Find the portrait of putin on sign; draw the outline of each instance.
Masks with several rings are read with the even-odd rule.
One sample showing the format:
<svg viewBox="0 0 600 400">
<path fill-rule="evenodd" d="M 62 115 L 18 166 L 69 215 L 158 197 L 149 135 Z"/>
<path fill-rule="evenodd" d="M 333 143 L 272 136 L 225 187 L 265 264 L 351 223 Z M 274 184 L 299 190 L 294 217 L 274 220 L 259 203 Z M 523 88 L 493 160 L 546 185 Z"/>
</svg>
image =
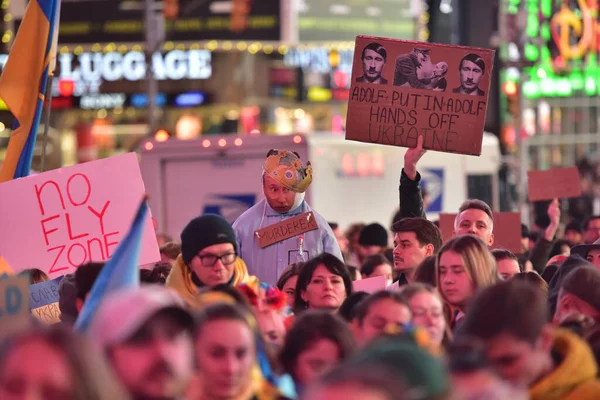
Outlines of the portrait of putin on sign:
<svg viewBox="0 0 600 400">
<path fill-rule="evenodd" d="M 382 72 L 387 59 L 387 53 L 385 48 L 381 45 L 379 43 L 373 42 L 364 47 L 361 57 L 363 70 L 363 75 L 357 78 L 356 82 L 361 83 L 382 84 L 386 84 L 389 82 L 381 76 Z"/>
<path fill-rule="evenodd" d="M 459 72 L 461 85 L 453 90 L 453 93 L 465 94 L 475 96 L 484 96 L 485 92 L 479 88 L 479 84 L 485 72 L 485 62 L 479 55 L 472 53 L 462 58 L 459 67 Z"/>
</svg>

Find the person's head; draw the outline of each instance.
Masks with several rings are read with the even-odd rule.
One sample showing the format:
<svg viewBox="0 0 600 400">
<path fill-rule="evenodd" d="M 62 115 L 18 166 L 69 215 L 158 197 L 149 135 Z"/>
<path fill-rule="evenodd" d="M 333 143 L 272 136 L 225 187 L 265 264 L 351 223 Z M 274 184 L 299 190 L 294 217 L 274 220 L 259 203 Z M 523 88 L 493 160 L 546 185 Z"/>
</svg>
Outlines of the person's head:
<svg viewBox="0 0 600 400">
<path fill-rule="evenodd" d="M 199 377 L 199 385 L 205 397 L 215 399 L 236 398 L 246 391 L 252 383 L 252 371 L 256 361 L 257 345 L 260 336 L 257 331 L 256 322 L 249 309 L 238 305 L 222 303 L 215 303 L 202 310 L 196 317 L 196 323 L 197 327 L 194 339 L 194 350 Z"/>
<path fill-rule="evenodd" d="M 471 337 L 459 337 L 448 346 L 447 350 L 454 394 L 460 398 L 471 399 L 482 399 L 493 398 L 502 399 L 521 400 L 530 399 L 525 388 L 518 388 L 507 383 L 496 373 L 486 356 L 484 343 L 477 338 Z"/>
<path fill-rule="evenodd" d="M 461 85 L 462 90 L 470 93 L 477 89 L 480 82 L 485 72 L 485 62 L 479 55 L 471 53 L 467 55 L 461 60 L 459 68 Z"/>
<path fill-rule="evenodd" d="M 549 288 L 547 283 L 540 275 L 532 271 L 527 272 L 521 272 L 513 276 L 512 279 L 523 281 L 527 282 L 537 287 L 547 296 L 548 294 Z"/>
<path fill-rule="evenodd" d="M 297 318 L 288 332 L 284 346 L 280 354 L 280 361 L 284 370 L 290 374 L 298 385 L 305 386 L 313 382 L 321 375 L 351 354 L 355 347 L 355 341 L 348 325 L 343 319 L 336 315 L 322 311 L 308 311 Z"/>
<path fill-rule="evenodd" d="M 399 334 L 380 338 L 350 357 L 344 364 L 359 366 L 365 371 L 381 368 L 391 372 L 397 381 L 403 382 L 407 386 L 407 390 L 404 394 L 413 393 L 417 398 L 429 400 L 438 400 L 447 399 L 450 392 L 450 388 L 447 370 L 442 359 L 430 353 L 426 345 L 410 331 Z"/>
<path fill-rule="evenodd" d="M 159 248 L 165 244 L 173 241 L 173 238 L 169 235 L 165 233 L 160 233 L 156 235 L 157 241 Z"/>
<path fill-rule="evenodd" d="M 590 317 L 595 319 L 600 318 L 600 270 L 592 267 L 583 266 L 572 271 L 564 278 L 561 284 L 556 311 L 553 318 L 553 322 L 558 325 L 567 317 L 573 314 L 578 314 Z"/>
<path fill-rule="evenodd" d="M 442 238 L 439 229 L 431 222 L 424 218 L 404 218 L 393 225 L 392 230 L 394 233 L 394 266 L 397 271 L 409 273 L 414 271 L 424 260 L 427 257 L 434 255 L 442 246 Z"/>
<path fill-rule="evenodd" d="M 338 310 L 338 314 L 345 320 L 349 323 L 353 322 L 356 317 L 357 308 L 361 301 L 370 296 L 370 294 L 363 291 L 354 292 L 346 298 Z"/>
<path fill-rule="evenodd" d="M 190 221 L 181 233 L 181 254 L 183 262 L 190 268 L 193 274 L 202 285 L 211 286 L 229 283 L 233 278 L 237 258 L 236 237 L 231 225 L 223 217 L 212 214 L 206 214 Z"/>
<path fill-rule="evenodd" d="M 429 60 L 431 50 L 430 49 L 422 48 L 413 48 L 413 52 L 416 56 L 418 61 L 420 64 Z"/>
<path fill-rule="evenodd" d="M 362 301 L 358 306 L 356 311 L 357 333 L 357 342 L 362 345 L 365 345 L 386 332 L 386 329 L 396 330 L 398 327 L 402 328 L 408 325 L 412 319 L 412 313 L 408 302 L 404 296 L 397 292 L 385 291 L 380 291 L 371 295 Z"/>
<path fill-rule="evenodd" d="M 285 317 L 283 311 L 286 306 L 286 295 L 276 287 L 269 286 L 266 284 L 242 284 L 236 288 L 246 296 L 250 304 L 258 325 L 260 332 L 264 341 L 269 344 L 274 346 L 274 348 L 279 348 L 283 343 L 286 332 L 284 321 Z"/>
<path fill-rule="evenodd" d="M 373 42 L 364 47 L 361 56 L 364 78 L 369 82 L 373 82 L 381 78 L 383 68 L 387 59 L 387 53 L 385 48 L 378 43 Z"/>
<path fill-rule="evenodd" d="M 600 238 L 600 215 L 596 215 L 591 217 L 586 221 L 584 225 L 583 240 L 585 244 L 592 244 Z"/>
<path fill-rule="evenodd" d="M 446 329 L 446 323 L 444 315 L 443 304 L 442 298 L 436 288 L 427 284 L 417 283 L 413 283 L 402 288 L 401 293 L 408 301 L 413 314 L 413 322 L 417 327 L 421 327 L 427 330 L 433 343 L 440 345 L 443 341 Z"/>
<path fill-rule="evenodd" d="M 571 249 L 571 254 L 578 255 L 586 259 L 590 263 L 594 265 L 600 269 L 600 238 L 592 244 L 588 244 L 576 246 Z"/>
<path fill-rule="evenodd" d="M 301 400 L 413 400 L 418 397 L 413 396 L 404 384 L 399 381 L 394 373 L 380 366 L 370 366 L 366 369 L 360 365 L 340 365 L 335 367 L 308 388 L 306 392 L 301 394 Z"/>
<path fill-rule="evenodd" d="M 160 249 L 161 262 L 173 263 L 181 253 L 181 244 L 174 242 L 169 242 L 161 246 Z"/>
<path fill-rule="evenodd" d="M 18 275 L 22 276 L 23 275 L 28 276 L 30 284 L 35 284 L 48 281 L 49 279 L 48 275 L 44 272 L 42 270 L 35 268 L 31 268 L 33 269 L 26 269 L 20 272 Z"/>
<path fill-rule="evenodd" d="M 504 249 L 495 249 L 491 251 L 497 263 L 498 271 L 500 275 L 504 280 L 508 280 L 518 273 L 522 272 L 522 269 L 519 263 L 518 259 L 513 253 L 508 250 Z"/>
<path fill-rule="evenodd" d="M 437 286 L 445 301 L 453 306 L 463 309 L 477 290 L 487 287 L 497 282 L 499 278 L 496 262 L 486 244 L 477 237 L 472 235 L 461 235 L 453 238 L 444 245 L 437 255 L 436 268 Z"/>
<path fill-rule="evenodd" d="M 342 253 L 342 254 L 346 254 L 348 250 L 348 246 L 349 242 L 347 238 L 342 231 L 338 224 L 334 222 L 330 222 L 328 223 L 333 232 L 339 247 Z"/>
<path fill-rule="evenodd" d="M 436 256 L 434 255 L 428 257 L 424 259 L 422 263 L 418 266 L 414 276 L 414 283 L 422 283 L 430 285 L 436 288 L 436 270 L 435 266 L 436 260 Z"/>
<path fill-rule="evenodd" d="M 439 77 L 443 76 L 447 73 L 448 69 L 448 64 L 445 62 L 438 62 L 434 67 L 434 76 Z"/>
<path fill-rule="evenodd" d="M 565 239 L 560 239 L 555 241 L 552 247 L 552 249 L 550 253 L 549 258 L 551 258 L 557 255 L 563 255 L 568 257 L 570 255 L 571 249 L 569 242 Z"/>
<path fill-rule="evenodd" d="M 69 325 L 75 323 L 79 313 L 77 303 L 77 297 L 78 291 L 74 273 L 63 276 L 58 287 L 59 301 L 58 301 L 60 313 L 60 318 L 61 322 Z"/>
<path fill-rule="evenodd" d="M 564 239 L 568 242 L 571 247 L 578 245 L 583 244 L 583 230 L 580 223 L 577 221 L 573 221 L 566 225 L 565 230 Z"/>
<path fill-rule="evenodd" d="M 0 348 L 0 398 L 4 400 L 39 399 L 101 400 L 128 399 L 127 393 L 119 384 L 96 344 L 61 325 L 45 326 L 41 325 L 9 337 Z"/>
<path fill-rule="evenodd" d="M 392 283 L 392 277 L 393 273 L 392 269 L 392 265 L 389 261 L 385 256 L 381 254 L 376 255 L 368 256 L 363 263 L 361 267 L 360 272 L 363 278 L 370 278 L 379 276 L 383 276 L 386 278 L 387 286 Z"/>
<path fill-rule="evenodd" d="M 347 266 L 348 271 L 350 275 L 352 281 L 358 281 L 362 279 L 361 273 L 358 267 L 354 266 Z"/>
<path fill-rule="evenodd" d="M 323 253 L 311 259 L 303 267 L 298 277 L 295 296 L 295 311 L 298 313 L 307 308 L 314 309 L 323 309 L 334 311 L 338 309 L 348 295 L 352 294 L 352 281 L 347 268 L 345 264 L 336 257 L 328 253 Z"/>
<path fill-rule="evenodd" d="M 359 242 L 360 233 L 366 225 L 362 223 L 354 223 L 346 230 L 345 235 L 348 240 L 348 248 L 349 252 L 354 253 L 358 252 Z"/>
<path fill-rule="evenodd" d="M 157 399 L 176 398 L 183 395 L 193 374 L 193 351 L 192 332 L 194 328 L 193 318 L 184 308 L 183 302 L 175 292 L 158 285 L 147 285 L 135 290 L 127 289 L 116 292 L 103 300 L 89 328 L 90 337 L 97 343 L 104 348 L 113 369 L 133 398 Z"/>
<path fill-rule="evenodd" d="M 364 227 L 360 232 L 358 243 L 358 255 L 363 259 L 370 255 L 379 254 L 388 246 L 388 232 L 383 226 L 377 223 L 373 223 Z"/>
<path fill-rule="evenodd" d="M 293 309 L 294 309 L 296 286 L 299 274 L 301 270 L 305 263 L 299 262 L 290 265 L 285 269 L 279 278 L 277 284 L 276 283 L 277 288 L 286 294 L 287 298 L 288 305 Z"/>
<path fill-rule="evenodd" d="M 472 336 L 484 341 L 488 359 L 503 378 L 514 384 L 528 387 L 542 377 L 552 366 L 551 352 L 553 341 L 553 329 L 548 322 L 548 310 L 546 298 L 543 292 L 531 284 L 517 280 L 510 280 L 499 283 L 484 290 L 473 300 L 458 335 Z"/>
<path fill-rule="evenodd" d="M 152 271 L 152 279 L 156 281 L 156 282 L 164 285 L 166 282 L 166 280 L 170 273 L 172 268 L 172 264 L 170 263 L 156 263 L 153 268 Z"/>
<path fill-rule="evenodd" d="M 304 199 L 304 195 L 312 181 L 312 166 L 308 162 L 306 169 L 303 166 L 298 153 L 286 150 L 280 150 L 272 149 L 267 154 L 263 167 L 262 181 L 263 185 L 263 192 L 267 202 L 272 209 L 278 213 L 283 214 L 295 209 L 301 205 Z"/>
<path fill-rule="evenodd" d="M 80 313 L 94 284 L 104 265 L 102 262 L 91 262 L 86 264 L 85 264 L 78 267 L 75 273 L 75 279 L 77 290 L 76 308 Z"/>
<path fill-rule="evenodd" d="M 493 225 L 494 223 L 493 214 L 490 207 L 483 201 L 476 199 L 471 199 L 465 201 L 461 206 L 454 222 L 454 235 L 460 235 L 471 234 L 477 236 L 485 242 L 489 247 L 494 243 Z"/>
</svg>

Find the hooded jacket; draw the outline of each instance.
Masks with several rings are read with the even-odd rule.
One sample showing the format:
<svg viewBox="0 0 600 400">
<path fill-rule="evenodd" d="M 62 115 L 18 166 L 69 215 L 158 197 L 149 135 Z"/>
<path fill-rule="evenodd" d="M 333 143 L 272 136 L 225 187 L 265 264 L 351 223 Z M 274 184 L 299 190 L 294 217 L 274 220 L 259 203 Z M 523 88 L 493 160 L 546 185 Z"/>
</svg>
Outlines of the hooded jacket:
<svg viewBox="0 0 600 400">
<path fill-rule="evenodd" d="M 554 370 L 531 387 L 529 393 L 532 400 L 585 400 L 600 399 L 600 381 L 596 378 L 597 366 L 593 355 L 588 345 L 581 339 L 572 333 L 558 329 L 553 346 L 554 353 L 560 358 L 560 362 Z"/>
<path fill-rule="evenodd" d="M 190 267 L 187 266 L 180 255 L 177 259 L 166 281 L 165 286 L 176 290 L 189 306 L 194 308 L 202 306 L 202 302 L 198 295 L 203 286 L 198 286 L 194 281 L 193 273 Z M 244 283 L 255 283 L 259 280 L 255 277 L 249 275 L 244 261 L 239 256 L 234 264 L 234 270 L 233 277 L 229 284 L 234 287 Z"/>
<path fill-rule="evenodd" d="M 579 256 L 580 255 L 572 255 L 567 258 L 558 269 L 549 284 L 548 298 L 550 314 L 551 319 L 554 315 L 557 307 L 562 282 L 567 275 L 576 268 L 583 266 L 589 266 L 596 268 L 595 266 Z"/>
</svg>

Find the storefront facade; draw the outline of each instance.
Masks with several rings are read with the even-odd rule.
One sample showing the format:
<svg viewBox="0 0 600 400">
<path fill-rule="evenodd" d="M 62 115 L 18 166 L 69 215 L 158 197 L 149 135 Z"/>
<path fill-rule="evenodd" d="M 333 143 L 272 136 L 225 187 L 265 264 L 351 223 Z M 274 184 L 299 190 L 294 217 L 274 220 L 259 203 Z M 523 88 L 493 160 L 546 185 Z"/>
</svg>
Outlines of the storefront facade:
<svg viewBox="0 0 600 400">
<path fill-rule="evenodd" d="M 291 14 L 279 0 L 264 0 L 253 2 L 248 15 L 234 15 L 233 9 L 219 9 L 223 2 L 207 1 L 196 10 L 192 0 L 179 0 L 176 19 L 166 18 L 164 46 L 152 55 L 151 63 L 158 86 L 155 116 L 157 132 L 148 132 L 147 64 L 144 49 L 143 10 L 103 9 L 85 14 L 85 21 L 72 3 L 66 3 L 62 9 L 57 68 L 52 88 L 48 161 L 48 169 L 138 149 L 143 138 L 153 134 L 162 141 L 172 137 L 183 139 L 210 134 L 289 134 L 295 132 L 333 131 L 342 134 L 344 130 L 355 34 L 379 34 L 405 39 L 415 39 L 418 33 L 419 1 L 403 0 L 406 4 L 387 9 L 358 7 L 337 9 L 333 0 L 304 0 L 298 14 Z M 10 125 L 8 121 L 0 135 L 0 149 L 7 142 Z M 12 29 L 18 29 L 19 13 L 15 11 Z M 0 67 L 7 58 L 0 54 Z M 36 155 L 33 166 L 34 170 L 39 159 Z"/>
</svg>

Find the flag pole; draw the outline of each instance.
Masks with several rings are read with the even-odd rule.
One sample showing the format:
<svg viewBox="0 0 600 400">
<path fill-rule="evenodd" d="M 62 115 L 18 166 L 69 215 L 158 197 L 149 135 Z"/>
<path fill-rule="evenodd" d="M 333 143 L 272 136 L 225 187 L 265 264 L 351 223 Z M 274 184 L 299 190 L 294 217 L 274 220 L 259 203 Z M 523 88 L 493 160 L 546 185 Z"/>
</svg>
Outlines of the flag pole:
<svg viewBox="0 0 600 400">
<path fill-rule="evenodd" d="M 58 3 L 55 10 L 53 31 L 52 36 L 51 56 L 49 66 L 47 82 L 44 99 L 48 103 L 46 103 L 43 138 L 42 146 L 41 169 L 40 173 L 45 171 L 46 163 L 46 153 L 48 137 L 48 133 L 50 124 L 51 102 L 52 98 L 52 86 L 57 59 L 58 40 L 59 32 L 60 20 L 61 0 L 57 0 Z"/>
<path fill-rule="evenodd" d="M 45 115 L 44 126 L 42 147 L 41 166 L 40 172 L 44 172 L 45 170 L 46 153 L 48 136 L 49 127 L 50 121 L 51 103 L 52 97 L 52 86 L 54 74 L 50 74 L 48 77 L 44 100 L 46 101 Z"/>
</svg>

